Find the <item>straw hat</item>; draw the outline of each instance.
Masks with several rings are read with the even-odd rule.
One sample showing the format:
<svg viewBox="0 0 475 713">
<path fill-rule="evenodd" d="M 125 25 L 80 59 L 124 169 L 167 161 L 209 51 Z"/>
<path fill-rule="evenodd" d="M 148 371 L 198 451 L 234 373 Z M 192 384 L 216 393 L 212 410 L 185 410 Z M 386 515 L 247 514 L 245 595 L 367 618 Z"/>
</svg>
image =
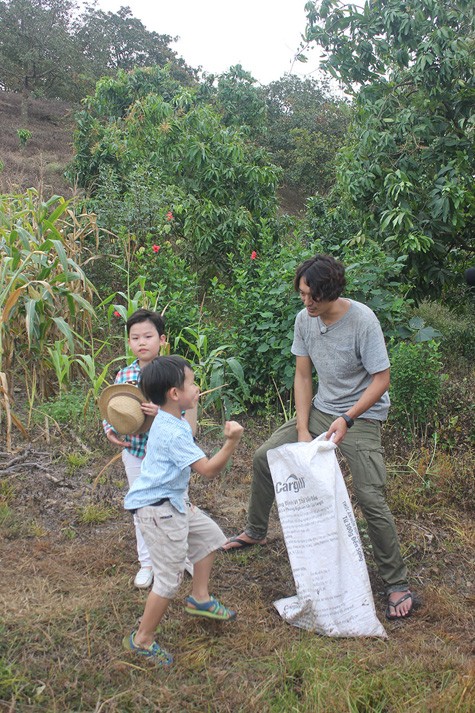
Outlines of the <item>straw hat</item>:
<svg viewBox="0 0 475 713">
<path fill-rule="evenodd" d="M 144 395 L 138 387 L 130 384 L 115 384 L 104 389 L 99 398 L 98 404 L 101 415 L 120 435 L 131 435 L 147 432 L 150 428 L 154 417 L 149 415 L 144 414 L 141 408 L 141 404 L 146 401 Z"/>
</svg>

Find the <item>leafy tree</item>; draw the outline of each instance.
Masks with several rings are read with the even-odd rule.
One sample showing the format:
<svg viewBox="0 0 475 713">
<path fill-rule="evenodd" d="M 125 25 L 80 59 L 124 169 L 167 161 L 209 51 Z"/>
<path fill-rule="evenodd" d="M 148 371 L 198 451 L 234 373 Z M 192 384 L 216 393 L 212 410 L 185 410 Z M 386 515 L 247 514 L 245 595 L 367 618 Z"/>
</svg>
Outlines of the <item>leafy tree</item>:
<svg viewBox="0 0 475 713">
<path fill-rule="evenodd" d="M 77 153 L 69 174 L 91 193 L 102 198 L 101 203 L 107 203 L 111 196 L 129 208 L 134 197 L 130 187 L 140 185 L 154 198 L 147 202 L 145 229 L 138 237 L 143 240 L 146 231 L 161 235 L 168 212 L 173 231 L 167 230 L 167 235 L 201 266 L 213 270 L 214 264 L 224 265 L 243 242 L 250 251 L 257 248 L 262 221 L 274 220 L 276 212 L 276 186 L 281 172 L 271 164 L 266 152 L 247 141 L 238 127 L 225 127 L 214 109 L 196 98 L 196 93 L 179 87 L 168 71 L 157 68 L 146 68 L 127 73 L 120 70 L 116 79 L 105 78 L 98 83 L 95 95 L 86 100 L 84 110 L 79 114 L 75 142 Z M 135 205 L 135 225 L 140 226 L 140 206 Z M 150 226 L 150 205 L 155 212 Z"/>
<path fill-rule="evenodd" d="M 335 181 L 335 156 L 344 139 L 348 126 L 350 111 L 348 104 L 342 100 L 332 96 L 327 84 L 311 79 L 303 80 L 296 76 L 287 75 L 279 80 L 271 83 L 264 89 L 267 111 L 267 130 L 264 142 L 275 160 L 284 170 L 284 180 L 286 184 L 299 189 L 308 194 L 316 192 L 326 193 Z"/>
<path fill-rule="evenodd" d="M 249 135 L 255 141 L 259 141 L 266 127 L 266 106 L 262 91 L 256 84 L 256 80 L 240 64 L 230 67 L 228 71 L 219 75 L 206 75 L 199 89 L 199 96 L 203 101 L 214 102 L 217 110 L 221 115 L 225 126 L 236 126 L 247 129 Z"/>
<path fill-rule="evenodd" d="M 0 88 L 11 91 L 23 91 L 26 97 L 32 92 L 42 96 L 76 101 L 92 91 L 97 80 L 102 76 L 113 74 L 120 68 L 129 70 L 137 66 L 168 65 L 182 83 L 192 83 L 195 79 L 195 74 L 169 46 L 174 38 L 148 31 L 138 19 L 133 17 L 128 7 L 122 7 L 117 13 L 98 11 L 95 3 L 89 4 L 79 13 L 76 0 L 0 0 Z"/>
<path fill-rule="evenodd" d="M 474 208 L 473 176 L 475 172 L 473 145 L 475 117 L 474 3 L 468 0 L 374 0 L 358 7 L 335 0 L 307 3 L 308 23 L 305 39 L 319 44 L 325 52 L 323 66 L 355 96 L 356 113 L 352 128 L 351 143 L 343 152 L 339 170 L 340 186 L 360 213 L 362 228 L 360 238 L 373 237 L 395 254 L 407 254 L 409 275 L 418 294 L 438 294 L 451 272 L 473 252 Z"/>
<path fill-rule="evenodd" d="M 134 17 L 129 7 L 121 7 L 117 13 L 108 12 L 98 9 L 95 2 L 87 5 L 84 11 L 75 24 L 75 38 L 88 64 L 88 72 L 96 79 L 120 69 L 129 70 L 139 67 L 158 65 L 162 67 L 166 65 L 170 66 L 172 74 L 185 83 L 190 83 L 195 74 L 169 46 L 176 38 L 147 30 L 139 19 Z"/>
<path fill-rule="evenodd" d="M 73 80 L 75 69 L 81 62 L 71 34 L 71 18 L 75 5 L 74 0 L 7 0 L 0 3 L 0 85 L 4 90 L 21 91 L 27 96 L 32 91 L 45 96 L 64 97 L 71 91 L 69 86 Z"/>
</svg>

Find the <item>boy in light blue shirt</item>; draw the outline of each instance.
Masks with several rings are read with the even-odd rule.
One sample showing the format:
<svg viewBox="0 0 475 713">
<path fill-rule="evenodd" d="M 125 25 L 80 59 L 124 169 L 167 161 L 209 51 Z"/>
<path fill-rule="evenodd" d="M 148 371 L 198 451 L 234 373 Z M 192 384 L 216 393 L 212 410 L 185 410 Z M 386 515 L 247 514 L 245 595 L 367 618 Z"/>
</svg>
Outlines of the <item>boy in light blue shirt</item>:
<svg viewBox="0 0 475 713">
<path fill-rule="evenodd" d="M 194 442 L 190 426 L 182 416 L 182 412 L 196 407 L 200 392 L 194 381 L 194 375 L 188 363 L 179 356 L 156 357 L 142 372 L 141 388 L 146 398 L 160 407 L 150 430 L 146 455 L 142 463 L 140 476 L 135 480 L 125 498 L 125 508 L 134 513 L 152 560 L 154 583 L 147 600 L 139 628 L 124 639 L 123 644 L 127 650 L 155 660 L 159 665 L 166 666 L 172 663 L 172 658 L 155 640 L 155 631 L 163 617 L 170 602 L 176 594 L 182 581 L 186 557 L 190 559 L 194 566 L 192 593 L 186 600 L 185 610 L 188 614 L 219 620 L 233 620 L 237 614 L 209 595 L 208 586 L 210 573 L 216 552 L 226 541 L 226 537 L 217 524 L 189 501 L 187 492 L 191 469 L 210 479 L 221 472 L 236 448 L 244 429 L 235 421 L 226 422 L 224 430 L 225 444 L 210 460 Z"/>
</svg>

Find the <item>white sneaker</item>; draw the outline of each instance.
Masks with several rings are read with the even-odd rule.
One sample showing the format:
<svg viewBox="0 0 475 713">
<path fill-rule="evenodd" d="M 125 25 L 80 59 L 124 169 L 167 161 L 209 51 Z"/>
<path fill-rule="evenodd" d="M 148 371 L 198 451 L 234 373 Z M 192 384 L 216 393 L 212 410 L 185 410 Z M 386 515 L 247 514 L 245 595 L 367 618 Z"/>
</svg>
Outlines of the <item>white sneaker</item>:
<svg viewBox="0 0 475 713">
<path fill-rule="evenodd" d="M 143 589 L 148 588 L 152 584 L 153 580 L 153 569 L 150 567 L 141 567 L 137 573 L 134 580 L 134 585 L 136 588 Z"/>
<path fill-rule="evenodd" d="M 186 557 L 185 565 L 185 569 L 193 578 L 193 563 L 187 558 Z"/>
</svg>

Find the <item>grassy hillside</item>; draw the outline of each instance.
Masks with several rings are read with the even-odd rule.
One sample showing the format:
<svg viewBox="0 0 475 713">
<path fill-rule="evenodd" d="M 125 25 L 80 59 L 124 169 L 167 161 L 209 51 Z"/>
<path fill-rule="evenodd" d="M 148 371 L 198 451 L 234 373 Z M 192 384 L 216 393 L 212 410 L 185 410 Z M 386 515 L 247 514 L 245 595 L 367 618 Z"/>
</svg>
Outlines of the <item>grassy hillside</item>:
<svg viewBox="0 0 475 713">
<path fill-rule="evenodd" d="M 0 91 L 0 124 L 2 128 L 0 142 L 0 162 L 3 167 L 0 173 L 0 192 L 21 192 L 31 187 L 40 188 L 46 198 L 56 193 L 70 198 L 73 191 L 63 175 L 66 166 L 72 157 L 72 140 L 74 107 L 66 102 L 49 100 L 33 99 L 29 101 L 27 118 L 22 117 L 22 98 L 20 94 Z M 26 129 L 31 133 L 31 138 L 22 147 L 17 131 Z"/>
</svg>

